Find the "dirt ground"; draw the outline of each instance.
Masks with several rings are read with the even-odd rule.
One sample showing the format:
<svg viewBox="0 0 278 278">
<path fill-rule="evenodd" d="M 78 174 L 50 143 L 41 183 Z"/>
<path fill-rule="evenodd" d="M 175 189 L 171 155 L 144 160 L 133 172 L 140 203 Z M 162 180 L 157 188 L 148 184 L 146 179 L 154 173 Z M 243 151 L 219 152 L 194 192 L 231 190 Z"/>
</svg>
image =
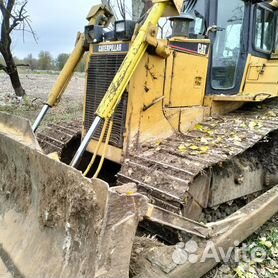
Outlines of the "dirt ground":
<svg viewBox="0 0 278 278">
<path fill-rule="evenodd" d="M 35 73 L 24 71 L 20 75 L 23 86 L 28 96 L 27 100 L 20 99 L 15 97 L 10 82 L 9 78 L 5 73 L 0 73 L 0 111 L 17 115 L 27 118 L 33 121 L 39 112 L 49 93 L 57 77 L 57 73 Z M 249 264 L 243 263 L 237 263 L 231 262 L 219 266 L 206 276 L 206 278 L 233 278 L 231 277 L 248 278 L 266 277 L 273 278 L 278 277 L 278 216 L 276 216 L 264 226 L 261 230 L 245 242 L 250 246 L 262 246 L 267 250 L 268 254 L 267 260 L 261 263 L 250 262 Z M 85 74 L 75 74 L 72 79 L 59 106 L 51 110 L 46 119 L 44 125 L 48 122 L 56 122 L 78 120 L 82 118 L 82 109 L 85 84 Z M 0 277 L 8 277 L 6 271 L 0 262 Z"/>
<path fill-rule="evenodd" d="M 58 76 L 58 73 L 33 73 L 29 71 L 23 71 L 20 75 L 21 81 L 28 97 L 27 100 L 20 99 L 15 97 L 13 91 L 9 78 L 6 74 L 0 72 L 0 111 L 2 111 L 27 118 L 34 121 L 44 102 L 46 102 L 49 93 Z M 85 84 L 85 75 L 77 72 L 73 77 L 67 89 L 59 106 L 52 109 L 47 116 L 45 122 L 54 122 L 69 121 L 82 118 L 82 109 Z"/>
</svg>

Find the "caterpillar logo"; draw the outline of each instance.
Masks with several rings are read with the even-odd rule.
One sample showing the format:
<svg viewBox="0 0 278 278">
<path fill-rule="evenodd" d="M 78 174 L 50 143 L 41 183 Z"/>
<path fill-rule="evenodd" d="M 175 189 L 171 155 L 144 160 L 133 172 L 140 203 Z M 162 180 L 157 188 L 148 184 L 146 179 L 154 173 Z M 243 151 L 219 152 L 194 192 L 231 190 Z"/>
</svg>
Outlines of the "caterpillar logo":
<svg viewBox="0 0 278 278">
<path fill-rule="evenodd" d="M 190 42 L 186 42 L 172 41 L 170 45 L 171 48 L 179 52 L 181 52 L 191 54 L 200 55 L 204 56 L 208 54 L 209 50 L 209 43 L 200 43 Z"/>
<path fill-rule="evenodd" d="M 197 50 L 198 54 L 205 55 L 207 54 L 208 45 L 199 43 L 198 45 L 198 49 Z"/>
<path fill-rule="evenodd" d="M 127 52 L 129 47 L 130 46 L 126 43 L 121 43 L 119 44 L 105 44 L 95 45 L 94 48 L 94 52 L 102 53 L 117 52 Z"/>
</svg>

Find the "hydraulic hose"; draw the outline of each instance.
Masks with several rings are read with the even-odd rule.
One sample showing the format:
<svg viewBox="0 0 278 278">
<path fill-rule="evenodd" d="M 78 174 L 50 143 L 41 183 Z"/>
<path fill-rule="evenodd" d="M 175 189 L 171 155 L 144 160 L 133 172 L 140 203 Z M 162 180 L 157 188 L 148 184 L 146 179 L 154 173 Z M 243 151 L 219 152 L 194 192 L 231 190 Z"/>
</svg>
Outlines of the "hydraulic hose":
<svg viewBox="0 0 278 278">
<path fill-rule="evenodd" d="M 105 144 L 103 150 L 102 156 L 98 167 L 96 172 L 93 177 L 93 178 L 97 178 L 102 168 L 104 161 L 107 149 L 107 145 L 108 146 L 112 131 L 113 123 L 112 119 L 109 124 L 109 126 L 106 138 Z"/>
<path fill-rule="evenodd" d="M 109 120 L 105 120 L 101 133 L 100 137 L 97 144 L 95 151 L 91 160 L 85 172 L 84 171 L 84 176 L 87 176 L 93 165 L 97 156 L 98 152 L 104 137 L 106 129 L 107 129 L 108 124 Z"/>
</svg>

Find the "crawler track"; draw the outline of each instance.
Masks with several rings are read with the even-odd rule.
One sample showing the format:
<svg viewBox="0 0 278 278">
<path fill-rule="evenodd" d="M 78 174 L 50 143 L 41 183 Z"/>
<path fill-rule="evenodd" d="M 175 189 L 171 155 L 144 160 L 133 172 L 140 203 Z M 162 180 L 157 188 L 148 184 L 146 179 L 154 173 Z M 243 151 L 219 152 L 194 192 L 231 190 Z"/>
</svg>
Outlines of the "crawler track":
<svg viewBox="0 0 278 278">
<path fill-rule="evenodd" d="M 278 100 L 271 100 L 259 105 L 255 104 L 249 105 L 237 111 L 221 117 L 211 118 L 195 127 L 195 129 L 183 135 L 173 136 L 155 144 L 145 144 L 138 150 L 130 152 L 118 175 L 120 183 L 134 182 L 138 185 L 139 191 L 148 196 L 152 202 L 179 214 L 184 214 L 184 208 L 189 205 L 189 201 L 193 198 L 195 202 L 201 209 L 215 206 L 257 192 L 265 186 L 271 186 L 276 180 L 275 173 L 278 169 L 275 157 L 278 153 L 277 133 L 278 125 Z M 212 198 L 214 190 L 212 183 L 221 178 L 224 183 L 230 175 L 232 186 L 228 187 L 228 192 L 224 191 Z M 194 193 L 194 187 L 198 188 L 197 182 L 203 177 L 200 188 L 207 187 L 202 196 L 196 196 L 200 193 Z M 261 184 L 252 188 L 252 181 L 247 172 L 253 172 Z M 237 195 L 233 193 L 239 187 L 242 192 Z"/>
<path fill-rule="evenodd" d="M 140 192 L 148 196 L 152 203 L 179 214 L 205 222 L 216 221 L 229 215 L 248 202 L 247 198 L 251 198 L 278 181 L 276 175 L 278 164 L 275 158 L 278 154 L 278 100 L 271 100 L 261 104 L 250 104 L 237 111 L 221 117 L 211 118 L 197 125 L 193 130 L 181 135 L 176 135 L 156 143 L 146 144 L 136 151 L 131 150 L 126 158 L 118 175 L 118 182 L 122 184 L 128 182 L 135 182 Z M 41 145 L 46 153 L 57 152 L 65 163 L 69 162 L 80 141 L 80 133 L 81 121 L 76 121 L 68 124 L 51 124 L 37 136 Z M 223 188 L 218 192 L 217 185 L 213 185 L 218 178 L 218 183 L 223 184 L 229 179 L 231 184 L 227 188 Z M 247 173 L 251 172 L 255 180 L 260 180 L 260 184 L 253 186 Z"/>
<path fill-rule="evenodd" d="M 57 152 L 61 158 L 64 163 L 69 163 L 71 158 L 74 153 L 74 150 L 79 146 L 81 138 L 81 121 L 74 121 L 66 124 L 65 123 L 53 124 L 48 124 L 47 127 L 37 134 L 37 138 L 42 148 L 46 154 Z"/>
</svg>

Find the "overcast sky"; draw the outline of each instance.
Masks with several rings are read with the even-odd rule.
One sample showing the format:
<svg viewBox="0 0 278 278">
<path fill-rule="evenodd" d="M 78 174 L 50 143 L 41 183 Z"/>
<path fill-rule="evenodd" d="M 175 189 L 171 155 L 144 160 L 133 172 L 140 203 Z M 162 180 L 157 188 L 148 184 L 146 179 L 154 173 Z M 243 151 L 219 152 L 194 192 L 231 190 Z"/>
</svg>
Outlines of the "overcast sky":
<svg viewBox="0 0 278 278">
<path fill-rule="evenodd" d="M 101 0 L 45 0 L 29 0 L 27 7 L 32 20 L 32 25 L 38 37 L 38 43 L 35 42 L 31 35 L 26 33 L 24 41 L 20 32 L 14 35 L 13 52 L 17 57 L 22 58 L 26 57 L 30 52 L 36 57 L 41 50 L 47 50 L 55 57 L 60 53 L 69 53 L 73 48 L 77 32 L 79 31 L 83 31 L 85 25 L 87 24 L 86 17 L 89 11 L 92 6 L 101 2 Z"/>
</svg>

